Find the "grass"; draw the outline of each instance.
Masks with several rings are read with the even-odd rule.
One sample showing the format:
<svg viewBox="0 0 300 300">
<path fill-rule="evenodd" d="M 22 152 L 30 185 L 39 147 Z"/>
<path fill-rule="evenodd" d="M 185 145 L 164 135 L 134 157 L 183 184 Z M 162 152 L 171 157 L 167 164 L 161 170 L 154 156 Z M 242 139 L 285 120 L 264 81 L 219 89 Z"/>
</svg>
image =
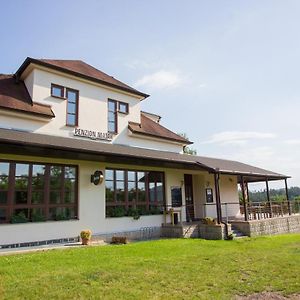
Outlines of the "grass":
<svg viewBox="0 0 300 300">
<path fill-rule="evenodd" d="M 41 252 L 0 257 L 0 299 L 231 299 L 236 295 L 251 294 L 256 292 L 269 291 L 280 292 L 285 295 L 300 293 L 300 234 L 285 235 L 229 241 L 210 241 L 198 239 L 180 239 L 162 240 L 101 247 L 86 247 L 63 250 L 53 250 Z"/>
</svg>

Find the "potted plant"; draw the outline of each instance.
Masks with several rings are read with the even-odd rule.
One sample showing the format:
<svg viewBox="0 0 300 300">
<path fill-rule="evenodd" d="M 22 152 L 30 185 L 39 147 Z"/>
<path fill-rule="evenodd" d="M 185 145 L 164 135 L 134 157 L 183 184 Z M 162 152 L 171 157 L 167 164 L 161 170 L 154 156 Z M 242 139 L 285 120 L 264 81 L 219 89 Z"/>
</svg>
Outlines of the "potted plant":
<svg viewBox="0 0 300 300">
<path fill-rule="evenodd" d="M 82 241 L 82 245 L 88 245 L 91 239 L 92 232 L 89 230 L 83 230 L 82 232 L 81 230 L 80 236 Z"/>
</svg>

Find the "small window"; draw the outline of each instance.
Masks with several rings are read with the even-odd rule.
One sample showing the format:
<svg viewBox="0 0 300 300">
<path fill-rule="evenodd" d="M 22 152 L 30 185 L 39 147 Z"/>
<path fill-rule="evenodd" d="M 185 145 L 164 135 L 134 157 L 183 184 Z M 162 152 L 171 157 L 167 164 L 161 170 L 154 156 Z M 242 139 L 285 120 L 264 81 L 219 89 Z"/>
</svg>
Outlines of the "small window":
<svg viewBox="0 0 300 300">
<path fill-rule="evenodd" d="M 59 98 L 64 98 L 64 87 L 62 86 L 57 85 L 53 84 L 51 86 L 51 96 Z"/>
<path fill-rule="evenodd" d="M 121 113 L 128 114 L 128 103 L 120 102 L 119 103 L 119 112 Z"/>
</svg>

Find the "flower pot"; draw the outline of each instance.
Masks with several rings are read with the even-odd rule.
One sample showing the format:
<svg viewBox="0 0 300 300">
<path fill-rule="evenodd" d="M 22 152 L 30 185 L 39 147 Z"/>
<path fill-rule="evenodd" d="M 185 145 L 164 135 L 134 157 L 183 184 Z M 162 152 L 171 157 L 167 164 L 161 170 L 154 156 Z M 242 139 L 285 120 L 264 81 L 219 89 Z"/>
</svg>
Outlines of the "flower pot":
<svg viewBox="0 0 300 300">
<path fill-rule="evenodd" d="M 86 238 L 83 238 L 82 241 L 82 245 L 89 245 L 90 240 Z"/>
</svg>

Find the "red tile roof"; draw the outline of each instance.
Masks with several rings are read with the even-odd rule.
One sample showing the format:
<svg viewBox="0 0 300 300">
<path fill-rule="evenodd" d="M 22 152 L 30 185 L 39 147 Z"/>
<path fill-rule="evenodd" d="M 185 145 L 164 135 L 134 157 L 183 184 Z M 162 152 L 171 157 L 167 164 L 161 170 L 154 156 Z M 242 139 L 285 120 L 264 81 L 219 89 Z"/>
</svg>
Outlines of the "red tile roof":
<svg viewBox="0 0 300 300">
<path fill-rule="evenodd" d="M 18 84 L 13 76 L 14 75 L 6 75 L 0 74 L 0 109 L 10 110 L 38 115 L 43 117 L 52 118 L 55 116 L 50 106 L 37 103 L 33 102 L 31 98 L 23 81 L 19 81 Z"/>
<path fill-rule="evenodd" d="M 41 59 L 36 59 L 28 57 L 21 66 L 16 73 L 19 77 L 31 62 L 39 65 L 57 70 L 63 72 L 92 81 L 105 85 L 137 95 L 145 98 L 150 96 L 135 89 L 107 74 L 80 60 L 63 60 Z"/>
<path fill-rule="evenodd" d="M 162 139 L 178 142 L 187 145 L 185 144 L 190 144 L 194 143 L 177 134 L 164 127 L 163 126 L 147 117 L 142 113 L 141 114 L 141 123 L 129 122 L 128 129 L 134 133 L 139 134 L 150 136 Z"/>
</svg>

